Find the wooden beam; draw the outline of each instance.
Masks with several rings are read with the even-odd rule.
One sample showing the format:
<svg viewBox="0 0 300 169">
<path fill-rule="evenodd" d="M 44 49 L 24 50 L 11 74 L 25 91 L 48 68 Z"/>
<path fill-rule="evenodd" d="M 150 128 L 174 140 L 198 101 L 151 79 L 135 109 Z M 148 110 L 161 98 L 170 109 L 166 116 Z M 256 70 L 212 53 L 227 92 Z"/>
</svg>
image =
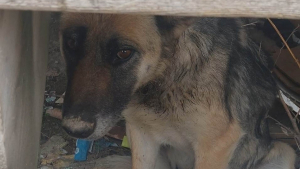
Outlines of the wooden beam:
<svg viewBox="0 0 300 169">
<path fill-rule="evenodd" d="M 45 84 L 45 76 L 47 61 L 48 27 L 49 17 L 48 13 L 44 12 L 16 11 L 12 11 L 0 10 L 0 113 L 1 117 L 0 136 L 0 168 L 19 169 L 32 169 L 37 168 L 40 134 L 41 126 Z"/>
<path fill-rule="evenodd" d="M 291 18 L 300 18 L 300 5 L 299 0 L 75 0 L 4 0 L 0 0 L 0 9 L 40 10 L 53 11 L 73 11 L 88 12 L 111 13 L 136 13 L 145 14 L 178 15 L 205 16 L 234 17 L 240 16 L 247 17 L 268 17 Z"/>
</svg>

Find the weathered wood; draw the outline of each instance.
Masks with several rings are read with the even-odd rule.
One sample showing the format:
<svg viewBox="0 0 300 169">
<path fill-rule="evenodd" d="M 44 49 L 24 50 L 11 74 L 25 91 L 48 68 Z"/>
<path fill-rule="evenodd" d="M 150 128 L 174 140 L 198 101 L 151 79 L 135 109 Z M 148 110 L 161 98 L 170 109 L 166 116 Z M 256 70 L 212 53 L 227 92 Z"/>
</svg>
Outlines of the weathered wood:
<svg viewBox="0 0 300 169">
<path fill-rule="evenodd" d="M 33 169 L 37 167 L 40 133 L 41 128 L 43 99 L 45 84 L 45 77 L 47 58 L 48 26 L 49 18 L 47 12 L 12 11 L 0 10 L 0 112 L 2 125 L 0 127 L 0 168 L 17 169 Z"/>
<path fill-rule="evenodd" d="M 269 17 L 292 18 L 300 18 L 300 5 L 299 0 L 0 0 L 0 8 L 5 9 L 39 10 L 56 11 L 73 11 L 90 12 L 113 13 L 130 13 L 153 14 L 158 14 L 187 15 L 233 17 L 239 16 L 252 17 Z"/>
</svg>

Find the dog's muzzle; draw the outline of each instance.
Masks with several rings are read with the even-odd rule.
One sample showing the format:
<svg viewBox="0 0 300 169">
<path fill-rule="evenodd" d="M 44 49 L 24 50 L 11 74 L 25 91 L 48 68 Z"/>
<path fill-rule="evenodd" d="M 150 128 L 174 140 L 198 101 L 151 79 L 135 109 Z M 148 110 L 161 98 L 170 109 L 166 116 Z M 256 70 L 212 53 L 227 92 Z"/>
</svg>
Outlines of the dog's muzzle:
<svg viewBox="0 0 300 169">
<path fill-rule="evenodd" d="M 82 118 L 80 116 L 76 117 L 72 116 L 70 117 L 65 117 L 62 122 L 62 126 L 65 131 L 71 136 L 77 138 L 86 138 L 91 135 L 94 131 L 96 125 L 96 121 L 88 121 L 82 120 Z"/>
</svg>

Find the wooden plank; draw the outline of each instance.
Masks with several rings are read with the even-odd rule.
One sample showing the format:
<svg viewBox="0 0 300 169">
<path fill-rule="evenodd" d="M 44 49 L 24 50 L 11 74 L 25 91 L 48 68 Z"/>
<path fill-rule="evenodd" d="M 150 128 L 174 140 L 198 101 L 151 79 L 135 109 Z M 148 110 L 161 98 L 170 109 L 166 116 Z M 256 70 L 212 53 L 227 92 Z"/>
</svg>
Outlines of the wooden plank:
<svg viewBox="0 0 300 169">
<path fill-rule="evenodd" d="M 236 16 L 253 17 L 268 17 L 291 18 L 300 18 L 300 5 L 299 0 L 75 0 L 4 0 L 0 0 L 0 8 L 5 9 L 39 10 L 56 11 L 73 11 L 90 12 L 113 13 L 136 13 L 145 14 L 180 15 L 203 16 L 238 17 Z"/>
<path fill-rule="evenodd" d="M 0 159 L 0 168 L 4 168 L 15 169 L 32 169 L 37 168 L 37 164 L 39 148 L 40 131 L 41 129 L 43 99 L 45 84 L 45 78 L 47 59 L 48 28 L 49 16 L 48 12 L 12 11 L 0 10 L 0 111 L 2 124 L 0 129 Z"/>
</svg>

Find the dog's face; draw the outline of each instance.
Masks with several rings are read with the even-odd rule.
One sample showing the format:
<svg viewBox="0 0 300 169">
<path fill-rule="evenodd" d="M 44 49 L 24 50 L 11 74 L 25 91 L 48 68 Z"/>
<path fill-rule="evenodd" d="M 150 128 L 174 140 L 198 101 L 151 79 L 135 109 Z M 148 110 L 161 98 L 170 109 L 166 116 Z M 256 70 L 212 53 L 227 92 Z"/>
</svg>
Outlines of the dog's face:
<svg viewBox="0 0 300 169">
<path fill-rule="evenodd" d="M 70 135 L 79 138 L 97 139 L 107 133 L 121 118 L 121 114 L 127 107 L 135 91 L 155 77 L 155 76 L 163 71 L 164 65 L 162 61 L 164 52 L 166 47 L 164 44 L 172 44 L 187 26 L 189 21 L 181 18 L 173 19 L 161 17 L 147 16 L 119 15 L 86 14 L 72 13 L 67 13 L 62 16 L 60 33 L 61 49 L 67 65 L 67 69 L 68 83 L 63 111 L 63 127 Z M 175 26 L 175 21 L 180 22 L 179 26 Z"/>
</svg>

